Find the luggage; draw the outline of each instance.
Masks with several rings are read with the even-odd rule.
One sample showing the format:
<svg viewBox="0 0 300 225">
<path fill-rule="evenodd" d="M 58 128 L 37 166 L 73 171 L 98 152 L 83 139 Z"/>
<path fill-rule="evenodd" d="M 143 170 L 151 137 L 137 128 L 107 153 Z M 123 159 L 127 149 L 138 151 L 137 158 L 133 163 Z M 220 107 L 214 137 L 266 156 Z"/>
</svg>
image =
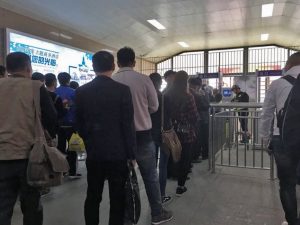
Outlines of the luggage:
<svg viewBox="0 0 300 225">
<path fill-rule="evenodd" d="M 300 92 L 300 74 L 297 79 L 295 81 L 284 107 L 283 114 L 284 116 L 282 121 L 281 136 L 282 138 L 283 144 L 287 150 L 292 151 L 298 151 L 300 147 Z"/>
<path fill-rule="evenodd" d="M 134 167 L 130 162 L 128 166 L 129 170 L 129 174 L 125 185 L 126 197 L 126 216 L 132 223 L 137 224 L 139 220 L 141 212 L 141 204 L 139 188 L 137 176 Z"/>
</svg>

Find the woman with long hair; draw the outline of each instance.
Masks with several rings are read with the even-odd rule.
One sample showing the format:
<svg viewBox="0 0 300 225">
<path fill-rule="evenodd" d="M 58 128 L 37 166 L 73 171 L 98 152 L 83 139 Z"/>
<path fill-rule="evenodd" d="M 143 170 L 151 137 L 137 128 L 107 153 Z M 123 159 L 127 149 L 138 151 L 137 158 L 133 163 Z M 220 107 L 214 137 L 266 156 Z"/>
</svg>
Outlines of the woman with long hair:
<svg viewBox="0 0 300 225">
<path fill-rule="evenodd" d="M 175 130 L 181 142 L 182 148 L 182 152 L 180 161 L 176 164 L 177 170 L 178 182 L 178 186 L 176 190 L 176 195 L 180 196 L 188 190 L 185 185 L 187 178 L 188 172 L 190 168 L 191 158 L 191 147 L 196 138 L 195 131 L 195 126 L 199 118 L 195 102 L 193 95 L 188 92 L 188 81 L 189 75 L 184 71 L 180 71 L 176 73 L 174 81 L 172 86 L 165 95 L 170 103 L 170 116 Z"/>
</svg>

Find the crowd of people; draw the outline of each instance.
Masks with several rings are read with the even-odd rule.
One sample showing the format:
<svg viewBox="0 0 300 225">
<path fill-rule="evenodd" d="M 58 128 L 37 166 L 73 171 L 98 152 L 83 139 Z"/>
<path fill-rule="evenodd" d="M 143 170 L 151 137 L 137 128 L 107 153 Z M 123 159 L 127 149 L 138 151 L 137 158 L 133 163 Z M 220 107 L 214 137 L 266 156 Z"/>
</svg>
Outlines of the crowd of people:
<svg viewBox="0 0 300 225">
<path fill-rule="evenodd" d="M 71 76 L 64 71 L 57 75 L 50 73 L 44 75 L 38 72 L 32 73 L 30 57 L 22 52 L 9 53 L 6 58 L 6 67 L 0 67 L 0 96 L 11 96 L 0 100 L 0 225 L 10 225 L 15 204 L 19 195 L 24 225 L 41 225 L 43 221 L 43 211 L 41 203 L 41 194 L 50 190 L 30 186 L 27 182 L 26 170 L 30 151 L 35 141 L 35 107 L 33 103 L 34 95 L 40 98 L 41 120 L 47 140 L 54 142 L 57 147 L 67 158 L 70 168 L 69 172 L 64 175 L 76 180 L 82 176 L 77 172 L 78 156 L 76 151 L 69 151 L 68 142 L 74 133 L 78 133 L 82 138 L 86 147 L 87 193 L 84 209 L 85 225 L 99 225 L 99 211 L 105 179 L 109 181 L 110 207 L 109 225 L 132 224 L 127 215 L 125 203 L 126 196 L 125 185 L 129 173 L 128 164 L 136 166 L 139 170 L 144 183 L 151 211 L 151 224 L 158 225 L 172 220 L 174 214 L 165 208 L 172 199 L 172 193 L 166 193 L 168 178 L 177 180 L 176 196 L 179 197 L 188 191 L 187 181 L 194 164 L 208 159 L 208 144 L 210 101 L 219 102 L 221 97 L 216 89 L 211 96 L 207 93 L 200 77 L 191 77 L 184 71 L 167 71 L 163 76 L 168 86 L 161 92 L 162 76 L 156 72 L 148 76 L 135 71 L 135 51 L 128 47 L 124 47 L 117 52 L 118 69 L 115 73 L 115 57 L 107 51 L 100 51 L 93 55 L 92 60 L 96 78 L 90 82 L 80 87 L 77 82 L 71 82 Z M 281 198 L 288 224 L 297 225 L 298 219 L 295 187 L 297 178 L 296 169 L 299 162 L 299 154 L 292 151 L 284 151 L 279 129 L 273 129 L 274 112 L 282 109 L 293 85 L 285 76 L 272 84 L 267 94 L 262 117 L 261 135 L 266 142 L 273 138 L 269 147 L 274 153 L 277 164 L 281 190 Z M 174 161 L 170 150 L 162 138 L 162 130 L 174 129 L 182 147 L 181 156 L 178 162 Z M 299 75 L 300 56 L 298 52 L 288 59 L 285 74 L 295 78 Z M 236 94 L 233 102 L 249 102 L 249 96 L 236 85 L 232 89 Z M 245 108 L 240 121 L 243 134 L 242 143 L 248 142 L 247 112 Z M 41 89 L 36 93 L 33 88 L 34 84 L 39 84 Z"/>
<path fill-rule="evenodd" d="M 171 193 L 166 193 L 167 178 L 177 179 L 176 196 L 181 196 L 188 190 L 186 183 L 194 163 L 199 163 L 208 158 L 208 135 L 209 97 L 206 92 L 202 90 L 202 82 L 200 78 L 192 78 L 184 71 L 177 72 L 170 70 L 163 75 L 168 84 L 165 90 L 161 93 L 162 76 L 156 72 L 148 76 L 135 71 L 135 51 L 127 46 L 117 52 L 118 71 L 114 73 L 116 67 L 114 57 L 111 53 L 104 51 L 97 52 L 93 57 L 93 68 L 97 76 L 94 80 L 80 87 L 76 82 L 71 81 L 71 77 L 67 72 L 62 72 L 57 75 L 51 73 L 43 74 L 37 72 L 33 73 L 29 56 L 20 52 L 10 53 L 6 59 L 6 68 L 1 66 L 0 92 L 4 95 L 13 97 L 1 102 L 0 155 L 0 223 L 4 225 L 10 225 L 15 203 L 19 194 L 25 225 L 43 224 L 43 212 L 40 200 L 41 195 L 50 192 L 47 188 L 40 189 L 28 185 L 26 181 L 26 170 L 30 150 L 35 140 L 35 109 L 32 103 L 34 95 L 38 95 L 40 100 L 41 120 L 45 133 L 46 139 L 54 142 L 59 150 L 66 155 L 70 168 L 69 172 L 64 175 L 73 180 L 82 177 L 77 171 L 78 157 L 76 151 L 68 151 L 68 143 L 73 133 L 78 133 L 84 141 L 87 156 L 86 161 L 88 189 L 84 208 L 85 221 L 87 225 L 94 225 L 99 224 L 99 206 L 101 202 L 104 183 L 108 179 L 110 196 L 110 206 L 109 225 L 131 224 L 125 213 L 125 183 L 128 176 L 128 163 L 135 165 L 139 170 L 143 179 L 151 210 L 152 224 L 160 224 L 170 221 L 173 217 L 173 213 L 165 209 L 165 205 L 172 200 Z M 162 141 L 162 130 L 174 127 L 182 146 L 180 162 L 174 162 L 168 148 Z M 40 86 L 40 93 L 34 93 L 32 87 L 34 82 L 38 82 Z M 164 118 L 162 123 L 162 113 Z"/>
</svg>

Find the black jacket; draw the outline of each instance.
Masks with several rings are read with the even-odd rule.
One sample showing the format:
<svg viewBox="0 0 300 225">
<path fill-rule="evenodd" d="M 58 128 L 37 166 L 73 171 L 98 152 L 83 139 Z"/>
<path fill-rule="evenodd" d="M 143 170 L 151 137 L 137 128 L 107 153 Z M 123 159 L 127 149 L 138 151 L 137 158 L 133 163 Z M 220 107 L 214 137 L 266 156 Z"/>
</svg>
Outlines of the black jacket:
<svg viewBox="0 0 300 225">
<path fill-rule="evenodd" d="M 135 151 L 136 145 L 134 125 L 134 112 L 131 94 L 129 87 L 114 81 L 110 78 L 103 76 L 98 76 L 92 81 L 80 87 L 76 91 L 75 101 L 76 117 L 76 124 L 80 135 L 83 139 L 85 143 L 87 152 L 87 159 L 94 161 L 123 161 L 129 159 L 135 159 Z"/>
<path fill-rule="evenodd" d="M 162 93 L 158 91 L 157 92 L 159 104 L 158 112 L 157 110 L 156 112 L 151 114 L 152 128 L 152 137 L 154 141 L 157 145 L 160 145 L 161 143 L 161 126 L 162 120 L 161 115 L 162 108 L 161 110 L 162 104 L 161 106 L 162 100 Z"/>
<path fill-rule="evenodd" d="M 209 121 L 209 111 L 210 105 L 208 97 L 204 95 L 202 95 L 198 93 L 192 89 L 190 89 L 190 93 L 194 96 L 195 101 L 200 118 L 200 121 L 208 123 Z"/>
</svg>

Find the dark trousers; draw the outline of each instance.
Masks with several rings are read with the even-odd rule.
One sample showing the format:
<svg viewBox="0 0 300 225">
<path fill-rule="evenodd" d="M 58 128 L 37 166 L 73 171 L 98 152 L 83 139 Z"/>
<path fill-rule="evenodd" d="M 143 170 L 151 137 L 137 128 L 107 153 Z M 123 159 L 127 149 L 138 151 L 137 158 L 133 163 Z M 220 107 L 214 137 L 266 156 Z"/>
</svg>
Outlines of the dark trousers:
<svg viewBox="0 0 300 225">
<path fill-rule="evenodd" d="M 274 136 L 272 139 L 271 145 L 273 148 L 275 159 L 277 166 L 278 176 L 280 183 L 280 197 L 285 214 L 286 219 L 289 225 L 297 225 L 298 216 L 297 207 L 296 189 L 297 177 L 297 167 L 300 160 L 299 153 L 295 154 L 287 151 L 283 146 L 280 136 Z"/>
<path fill-rule="evenodd" d="M 248 130 L 248 119 L 246 118 L 239 118 L 239 123 L 240 121 L 241 128 L 243 132 L 247 132 Z M 247 112 L 239 112 L 238 115 L 241 116 L 245 117 L 249 115 L 249 113 Z"/>
<path fill-rule="evenodd" d="M 199 142 L 200 150 L 202 153 L 202 157 L 204 158 L 208 158 L 209 146 L 209 123 L 204 121 L 201 121 L 200 123 L 199 132 L 199 136 L 198 138 Z"/>
<path fill-rule="evenodd" d="M 30 186 L 27 184 L 26 175 L 26 170 L 28 162 L 27 160 L 11 160 L 7 161 L 0 161 L 0 225 L 10 225 L 14 207 L 18 197 L 20 194 L 21 209 L 23 216 L 23 225 L 42 225 L 43 221 L 43 210 L 40 201 L 40 193 L 38 189 Z"/>
<path fill-rule="evenodd" d="M 76 175 L 77 167 L 77 152 L 73 151 L 67 151 L 67 144 L 66 144 L 70 139 L 73 133 L 75 132 L 73 128 L 71 127 L 60 127 L 58 131 L 58 144 L 57 148 L 63 153 L 67 155 L 67 159 L 70 167 L 69 174 L 70 175 Z"/>
<path fill-rule="evenodd" d="M 109 225 L 121 225 L 124 223 L 125 205 L 125 185 L 128 174 L 127 161 L 103 162 L 100 163 L 88 160 L 86 163 L 88 173 L 87 178 L 88 186 L 84 212 L 86 225 L 99 225 L 99 207 L 102 200 L 102 194 L 105 180 L 107 179 L 109 186 L 110 206 Z"/>
<path fill-rule="evenodd" d="M 190 167 L 191 159 L 191 144 L 189 143 L 182 143 L 182 150 L 181 157 L 180 161 L 176 164 L 178 177 L 178 186 L 185 186 L 185 185 Z"/>
</svg>

